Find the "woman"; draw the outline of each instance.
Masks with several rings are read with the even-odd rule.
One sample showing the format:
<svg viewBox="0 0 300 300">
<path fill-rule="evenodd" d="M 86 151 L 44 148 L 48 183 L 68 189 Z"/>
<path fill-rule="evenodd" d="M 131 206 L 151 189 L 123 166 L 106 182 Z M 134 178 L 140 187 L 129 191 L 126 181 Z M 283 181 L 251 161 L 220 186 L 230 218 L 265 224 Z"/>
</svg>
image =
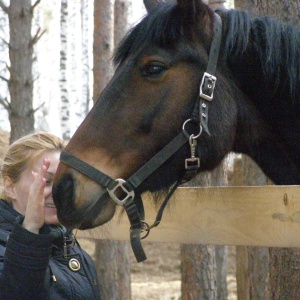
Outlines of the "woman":
<svg viewBox="0 0 300 300">
<path fill-rule="evenodd" d="M 63 141 L 49 133 L 36 133 L 23 137 L 12 144 L 9 148 L 3 163 L 1 171 L 3 188 L 2 197 L 0 201 L 0 299 L 14 300 L 19 299 L 100 299 L 98 282 L 95 267 L 90 256 L 82 250 L 72 234 L 59 224 L 56 210 L 52 197 L 52 182 L 58 166 L 60 153 L 64 146 Z"/>
</svg>

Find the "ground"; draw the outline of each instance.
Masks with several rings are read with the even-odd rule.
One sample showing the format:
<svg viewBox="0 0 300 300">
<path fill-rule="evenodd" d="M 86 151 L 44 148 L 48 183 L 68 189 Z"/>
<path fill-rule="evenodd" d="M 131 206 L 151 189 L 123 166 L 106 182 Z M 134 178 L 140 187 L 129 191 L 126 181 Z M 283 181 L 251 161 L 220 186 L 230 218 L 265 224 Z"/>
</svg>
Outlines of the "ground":
<svg viewBox="0 0 300 300">
<path fill-rule="evenodd" d="M 179 300 L 181 295 L 180 253 L 180 245 L 172 243 L 148 243 L 143 243 L 143 247 L 148 258 L 145 262 L 137 263 L 134 257 L 133 253 L 131 253 L 131 259 L 132 263 L 131 270 L 132 294 L 132 300 Z M 227 279 L 228 285 L 228 300 L 236 300 L 235 258 L 235 247 L 228 247 L 228 275 Z M 93 241 L 84 239 L 79 241 L 83 247 L 91 254 L 93 255 Z"/>
<path fill-rule="evenodd" d="M 180 269 L 180 247 L 178 244 L 158 243 L 144 243 L 143 246 L 148 258 L 144 263 L 137 263 L 132 254 L 132 267 L 131 271 L 132 289 L 132 300 L 175 300 L 180 299 L 181 292 Z"/>
</svg>

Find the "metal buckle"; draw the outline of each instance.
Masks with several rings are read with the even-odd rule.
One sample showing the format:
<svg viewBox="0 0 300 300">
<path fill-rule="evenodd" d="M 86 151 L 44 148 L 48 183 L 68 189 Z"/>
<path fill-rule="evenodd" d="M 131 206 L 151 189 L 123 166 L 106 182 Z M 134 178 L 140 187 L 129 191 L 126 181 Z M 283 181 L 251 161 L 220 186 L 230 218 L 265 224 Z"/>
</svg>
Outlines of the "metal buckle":
<svg viewBox="0 0 300 300">
<path fill-rule="evenodd" d="M 134 191 L 128 191 L 128 190 L 124 185 L 125 182 L 126 184 L 126 181 L 122 179 L 116 179 L 117 184 L 110 190 L 107 187 L 107 190 L 110 196 L 115 203 L 119 205 L 123 206 L 126 201 L 131 198 L 134 199 L 135 195 Z M 119 188 L 127 195 L 121 199 L 118 198 L 115 193 Z"/>
<path fill-rule="evenodd" d="M 192 168 L 197 170 L 200 166 L 200 161 L 199 157 L 193 157 L 191 158 L 185 159 L 185 169 L 188 170 Z"/>
<path fill-rule="evenodd" d="M 202 78 L 202 80 L 200 86 L 200 97 L 208 101 L 212 101 L 213 97 L 214 90 L 217 78 L 214 76 L 206 72 L 205 72 Z M 212 92 L 210 94 L 210 95 L 206 93 L 206 95 L 203 91 L 203 85 L 207 83 L 207 85 L 205 88 Z M 205 81 L 210 80 L 210 81 L 208 84 L 207 82 Z"/>
</svg>

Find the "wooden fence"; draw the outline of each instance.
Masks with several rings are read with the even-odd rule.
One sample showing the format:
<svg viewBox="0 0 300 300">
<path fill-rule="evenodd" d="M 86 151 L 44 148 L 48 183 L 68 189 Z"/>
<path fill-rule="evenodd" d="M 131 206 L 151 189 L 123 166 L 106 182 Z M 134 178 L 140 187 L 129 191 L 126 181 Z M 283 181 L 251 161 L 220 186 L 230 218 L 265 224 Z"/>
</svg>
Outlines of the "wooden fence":
<svg viewBox="0 0 300 300">
<path fill-rule="evenodd" d="M 145 241 L 158 242 L 171 242 L 175 243 L 250 246 L 285 247 L 300 247 L 300 186 L 263 186 L 261 187 L 219 187 L 197 188 L 179 188 L 170 201 L 170 205 L 165 210 L 161 224 L 153 229 Z M 126 214 L 117 213 L 112 221 L 103 226 L 91 230 L 79 231 L 77 237 L 99 239 L 129 240 L 129 224 Z M 157 209 L 149 197 L 144 197 L 146 220 L 150 225 L 154 221 Z"/>
</svg>

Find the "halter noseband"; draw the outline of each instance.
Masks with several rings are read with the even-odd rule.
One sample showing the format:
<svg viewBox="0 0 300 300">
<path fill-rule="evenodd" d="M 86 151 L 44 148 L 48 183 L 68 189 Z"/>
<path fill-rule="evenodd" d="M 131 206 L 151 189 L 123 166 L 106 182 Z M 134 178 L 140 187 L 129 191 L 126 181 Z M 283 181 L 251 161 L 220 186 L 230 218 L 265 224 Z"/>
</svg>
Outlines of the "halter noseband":
<svg viewBox="0 0 300 300">
<path fill-rule="evenodd" d="M 168 201 L 178 186 L 185 181 L 189 180 L 195 176 L 200 166 L 200 158 L 195 156 L 197 141 L 203 130 L 209 135 L 208 124 L 208 113 L 209 103 L 213 98 L 213 94 L 216 82 L 215 74 L 217 65 L 222 35 L 222 21 L 219 15 L 215 14 L 216 21 L 215 32 L 209 54 L 207 69 L 203 76 L 200 86 L 199 95 L 191 118 L 185 121 L 183 125 L 182 130 L 175 138 L 153 157 L 127 180 L 119 179 L 113 179 L 100 171 L 81 160 L 65 150 L 63 150 L 60 157 L 60 161 L 85 175 L 102 186 L 106 188 L 99 197 L 91 202 L 84 210 L 85 217 L 92 212 L 98 212 L 98 206 L 101 199 L 108 193 L 111 199 L 118 205 L 123 206 L 127 214 L 131 224 L 130 235 L 131 245 L 138 263 L 147 259 L 141 244 L 141 232 L 146 230 L 146 237 L 149 233 L 150 229 L 158 225 L 162 217 L 163 211 Z M 185 160 L 185 173 L 183 177 L 177 181 L 162 204 L 158 212 L 155 222 L 150 226 L 143 221 L 144 217 L 144 211 L 140 195 L 135 196 L 134 191 L 156 170 L 183 146 L 183 145 L 189 142 L 191 153 L 191 157 Z M 188 122 L 199 122 L 199 133 L 195 135 L 187 132 L 185 127 Z M 116 194 L 121 190 L 123 192 L 121 200 Z M 79 215 L 76 211 L 72 217 L 79 219 Z"/>
</svg>

